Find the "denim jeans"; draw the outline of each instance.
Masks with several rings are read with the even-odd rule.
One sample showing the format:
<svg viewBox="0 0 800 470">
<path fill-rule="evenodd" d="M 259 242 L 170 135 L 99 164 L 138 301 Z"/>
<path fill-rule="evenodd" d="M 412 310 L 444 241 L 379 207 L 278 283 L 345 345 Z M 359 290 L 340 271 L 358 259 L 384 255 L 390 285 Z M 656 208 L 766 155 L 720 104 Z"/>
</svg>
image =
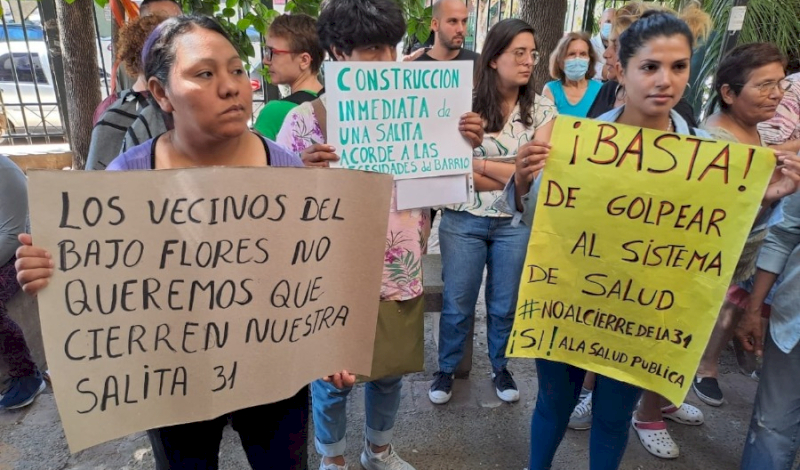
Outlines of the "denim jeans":
<svg viewBox="0 0 800 470">
<path fill-rule="evenodd" d="M 800 444 L 800 389 L 797 381 L 800 376 L 800 346 L 796 345 L 788 355 L 778 348 L 768 334 L 764 346 L 764 358 L 751 421 L 744 448 L 741 465 L 741 470 L 791 470 Z"/>
<path fill-rule="evenodd" d="M 537 359 L 538 393 L 537 400 L 531 424 L 530 470 L 550 470 L 554 456 L 566 431 L 570 416 L 578 401 L 585 374 L 585 370 L 563 363 Z M 628 440 L 630 422 L 641 392 L 639 388 L 598 374 L 593 392 L 592 423 L 590 439 L 590 470 L 617 470 L 625 451 Z"/>
<path fill-rule="evenodd" d="M 311 384 L 312 396 L 312 406 L 315 434 L 315 443 L 317 451 L 324 457 L 334 457 L 344 455 L 346 448 L 345 438 L 347 423 L 346 407 L 348 395 L 353 388 L 338 389 L 328 382 L 317 380 Z M 384 446 L 391 443 L 394 425 L 401 398 L 402 377 L 388 377 L 365 383 L 366 439 L 376 446 Z"/>
<path fill-rule="evenodd" d="M 268 470 L 277 468 L 291 470 L 308 470 L 307 448 L 308 426 L 308 387 L 303 387 L 295 396 L 275 403 L 247 408 L 210 420 L 152 429 L 147 432 L 153 451 L 156 470 L 216 470 L 219 466 L 219 450 L 224 428 L 230 420 L 233 429 L 237 432 L 251 468 L 255 470 Z"/>
<path fill-rule="evenodd" d="M 485 295 L 487 312 L 487 340 L 489 357 L 494 370 L 505 369 L 507 362 L 505 351 L 513 324 L 520 278 L 524 264 L 530 232 L 530 228 L 521 224 L 516 227 L 511 227 L 511 218 L 501 217 L 478 217 L 467 212 L 445 210 L 439 228 L 439 234 L 444 284 L 439 336 L 439 370 L 452 374 L 463 357 L 465 344 L 474 319 L 476 305 L 485 267 L 487 271 Z"/>
</svg>

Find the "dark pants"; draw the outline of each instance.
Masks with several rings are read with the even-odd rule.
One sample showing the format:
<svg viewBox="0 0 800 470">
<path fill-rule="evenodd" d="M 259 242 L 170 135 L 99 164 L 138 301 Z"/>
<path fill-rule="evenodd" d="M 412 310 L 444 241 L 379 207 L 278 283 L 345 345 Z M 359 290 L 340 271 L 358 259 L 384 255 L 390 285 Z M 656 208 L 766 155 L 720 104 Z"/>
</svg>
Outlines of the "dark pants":
<svg viewBox="0 0 800 470">
<path fill-rule="evenodd" d="M 8 367 L 8 374 L 12 377 L 20 377 L 31 376 L 36 373 L 36 366 L 32 359 L 21 329 L 7 314 L 6 305 L 11 298 L 19 291 L 20 287 L 16 279 L 16 271 L 14 266 L 15 256 L 10 261 L 0 268 L 0 360 L 6 363 Z"/>
<path fill-rule="evenodd" d="M 539 385 L 537 400 L 531 423 L 531 437 L 530 470 L 550 470 L 554 456 L 566 432 L 570 416 L 577 403 L 586 371 L 568 364 L 540 359 L 536 359 L 537 372 Z M 593 392 L 592 423 L 589 447 L 590 470 L 614 470 L 618 469 L 626 448 L 632 414 L 641 393 L 639 388 L 598 374 Z"/>
<path fill-rule="evenodd" d="M 219 451 L 223 430 L 230 418 L 233 429 L 238 433 L 250 465 L 255 470 L 281 469 L 292 470 L 304 470 L 308 469 L 307 456 L 308 420 L 309 399 L 308 387 L 304 387 L 293 397 L 276 403 L 243 409 L 209 421 L 197 422 L 149 430 L 148 434 L 154 454 L 157 470 L 214 470 L 218 469 Z"/>
</svg>

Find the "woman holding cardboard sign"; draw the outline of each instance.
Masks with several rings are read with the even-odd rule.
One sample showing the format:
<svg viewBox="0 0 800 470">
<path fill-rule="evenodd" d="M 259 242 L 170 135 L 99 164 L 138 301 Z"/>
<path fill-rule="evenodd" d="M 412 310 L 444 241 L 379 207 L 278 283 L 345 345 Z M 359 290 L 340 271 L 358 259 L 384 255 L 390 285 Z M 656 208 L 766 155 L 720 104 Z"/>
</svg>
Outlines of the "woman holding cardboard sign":
<svg viewBox="0 0 800 470">
<path fill-rule="evenodd" d="M 626 87 L 628 99 L 625 106 L 613 110 L 601 116 L 601 120 L 683 134 L 708 135 L 695 129 L 691 130 L 682 117 L 673 109 L 682 95 L 688 82 L 694 37 L 688 25 L 670 12 L 647 12 L 619 37 L 619 59 L 617 73 L 621 84 Z M 567 364 L 537 358 L 539 392 L 531 426 L 531 439 L 530 470 L 550 469 L 556 451 L 565 433 L 571 412 L 578 400 L 585 371 Z M 590 444 L 590 469 L 618 469 L 627 444 L 630 423 L 640 424 L 633 417 L 635 407 L 641 393 L 639 388 L 598 374 L 593 397 L 594 424 Z M 518 159 L 514 184 L 507 189 L 508 202 L 515 205 L 526 223 L 531 224 L 535 207 L 537 185 L 531 185 L 528 181 L 542 166 L 547 156 L 543 151 L 533 155 Z M 793 187 L 800 179 L 800 160 L 786 158 L 783 170 L 778 170 L 768 190 L 768 195 L 784 185 Z M 667 431 L 663 428 L 657 429 L 649 423 L 644 423 L 643 430 L 653 433 L 654 444 Z"/>
<path fill-rule="evenodd" d="M 300 167 L 303 163 L 294 154 L 248 130 L 252 93 L 248 77 L 238 53 L 224 29 L 211 18 L 198 16 L 183 16 L 164 21 L 146 41 L 145 73 L 151 95 L 161 110 L 172 115 L 175 126 L 173 130 L 129 150 L 112 162 L 108 169 L 113 171 L 192 168 L 209 166 Z M 200 469 L 209 470 L 218 468 L 219 448 L 223 430 L 229 419 L 239 434 L 251 468 L 264 470 L 278 468 L 307 469 L 308 388 L 304 388 L 293 397 L 277 403 L 247 408 L 209 421 L 196 422 L 148 430 L 158 470 Z M 46 286 L 54 268 L 50 253 L 31 245 L 31 235 L 21 235 L 23 246 L 17 252 L 18 279 L 27 293 L 34 294 Z M 339 386 L 352 385 L 352 377 L 344 371 L 326 379 Z"/>
</svg>

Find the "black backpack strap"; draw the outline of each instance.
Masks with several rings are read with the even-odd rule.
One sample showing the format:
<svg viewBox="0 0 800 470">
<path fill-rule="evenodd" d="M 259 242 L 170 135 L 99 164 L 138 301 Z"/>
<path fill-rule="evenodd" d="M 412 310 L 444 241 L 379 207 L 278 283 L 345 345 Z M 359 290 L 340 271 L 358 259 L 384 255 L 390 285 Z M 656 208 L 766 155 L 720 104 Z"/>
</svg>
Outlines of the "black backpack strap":
<svg viewBox="0 0 800 470">
<path fill-rule="evenodd" d="M 302 90 L 294 93 L 290 95 L 283 99 L 284 100 L 298 105 L 307 102 L 312 101 L 317 98 L 317 96 L 324 93 L 324 87 L 316 96 L 310 92 Z"/>
</svg>

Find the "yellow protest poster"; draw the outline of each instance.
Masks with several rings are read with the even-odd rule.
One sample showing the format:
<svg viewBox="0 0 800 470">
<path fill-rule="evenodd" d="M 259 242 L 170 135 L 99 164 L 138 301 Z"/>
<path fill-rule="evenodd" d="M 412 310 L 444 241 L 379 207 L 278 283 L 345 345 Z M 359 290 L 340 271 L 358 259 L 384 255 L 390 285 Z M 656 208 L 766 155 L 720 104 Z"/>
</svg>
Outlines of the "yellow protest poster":
<svg viewBox="0 0 800 470">
<path fill-rule="evenodd" d="M 507 352 L 511 357 L 535 357 L 564 362 L 657 392 L 676 403 L 682 403 L 708 340 L 743 247 L 758 212 L 776 158 L 766 149 L 615 124 L 560 116 L 556 122 L 552 140 L 553 147 L 539 189 L 533 227 L 521 281 L 515 321 Z"/>
</svg>

